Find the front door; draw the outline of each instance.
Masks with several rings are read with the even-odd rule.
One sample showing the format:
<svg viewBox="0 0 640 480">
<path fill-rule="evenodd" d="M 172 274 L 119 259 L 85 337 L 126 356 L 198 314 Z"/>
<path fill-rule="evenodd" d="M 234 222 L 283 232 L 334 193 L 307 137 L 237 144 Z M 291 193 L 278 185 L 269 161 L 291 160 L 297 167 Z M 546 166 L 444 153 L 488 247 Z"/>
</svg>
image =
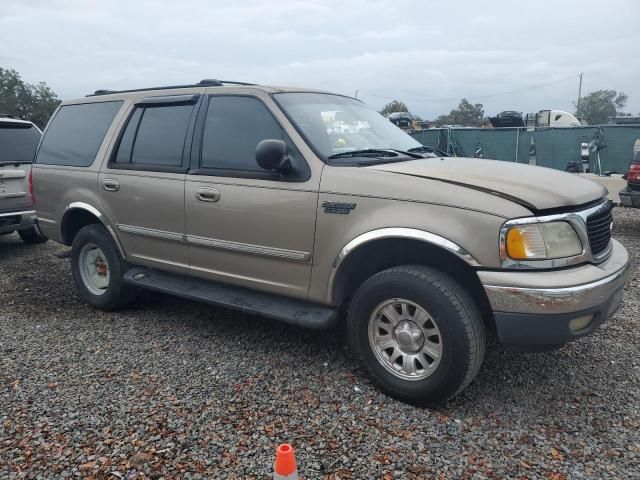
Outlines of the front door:
<svg viewBox="0 0 640 480">
<path fill-rule="evenodd" d="M 195 167 L 186 178 L 185 199 L 186 221 L 186 239 L 189 246 L 190 270 L 193 275 L 255 289 L 302 298 L 307 296 L 311 271 L 319 182 L 319 172 L 312 173 L 304 158 L 265 103 L 268 99 L 239 95 L 214 95 L 206 98 L 202 108 L 203 123 L 200 138 L 196 137 L 199 153 Z M 285 141 L 292 167 L 287 173 L 281 174 L 262 170 L 255 161 L 256 145 L 263 139 L 280 139 Z"/>
<path fill-rule="evenodd" d="M 136 104 L 122 133 L 107 166 L 100 172 L 99 185 L 102 205 L 106 213 L 114 224 L 129 260 L 133 263 L 170 271 L 186 273 L 188 269 L 188 251 L 185 242 L 184 189 L 188 155 L 187 142 L 197 97 L 193 95 L 173 96 L 142 99 Z"/>
</svg>

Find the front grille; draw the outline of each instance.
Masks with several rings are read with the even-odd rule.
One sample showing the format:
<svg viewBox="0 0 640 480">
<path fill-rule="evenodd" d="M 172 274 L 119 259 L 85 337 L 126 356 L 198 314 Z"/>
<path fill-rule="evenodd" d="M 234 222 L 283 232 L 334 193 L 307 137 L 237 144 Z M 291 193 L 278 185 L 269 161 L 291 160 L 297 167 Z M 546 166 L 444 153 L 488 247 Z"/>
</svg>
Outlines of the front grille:
<svg viewBox="0 0 640 480">
<path fill-rule="evenodd" d="M 613 219 L 612 212 L 612 206 L 610 203 L 608 208 L 592 215 L 587 218 L 587 232 L 593 255 L 597 255 L 605 251 L 610 242 L 611 234 L 611 224 Z"/>
<path fill-rule="evenodd" d="M 0 217 L 0 227 L 4 227 L 16 225 L 20 224 L 20 216 L 15 215 L 17 216 L 8 216 Z"/>
</svg>

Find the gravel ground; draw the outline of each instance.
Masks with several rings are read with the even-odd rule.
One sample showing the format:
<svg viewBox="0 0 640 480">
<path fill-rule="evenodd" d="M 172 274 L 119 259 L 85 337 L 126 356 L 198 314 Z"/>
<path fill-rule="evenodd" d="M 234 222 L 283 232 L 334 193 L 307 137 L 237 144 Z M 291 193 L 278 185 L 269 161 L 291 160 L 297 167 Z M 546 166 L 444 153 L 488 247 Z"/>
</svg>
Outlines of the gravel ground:
<svg viewBox="0 0 640 480">
<path fill-rule="evenodd" d="M 22 245 L 16 235 L 0 237 L 0 472 L 0 478 L 253 478 L 270 479 L 275 446 L 282 442 L 293 442 L 302 476 L 307 479 L 529 478 L 562 479 L 640 478 L 640 334 L 638 257 L 640 253 L 640 211 L 616 208 L 615 235 L 628 247 L 636 261 L 621 311 L 596 334 L 551 353 L 518 354 L 491 347 L 479 376 L 461 395 L 439 411 L 420 409 L 389 399 L 373 388 L 353 364 L 339 332 L 315 332 L 148 292 L 135 307 L 115 314 L 93 311 L 80 301 L 71 278 L 68 260 L 53 256 L 65 248 L 52 242 L 34 247 Z"/>
</svg>

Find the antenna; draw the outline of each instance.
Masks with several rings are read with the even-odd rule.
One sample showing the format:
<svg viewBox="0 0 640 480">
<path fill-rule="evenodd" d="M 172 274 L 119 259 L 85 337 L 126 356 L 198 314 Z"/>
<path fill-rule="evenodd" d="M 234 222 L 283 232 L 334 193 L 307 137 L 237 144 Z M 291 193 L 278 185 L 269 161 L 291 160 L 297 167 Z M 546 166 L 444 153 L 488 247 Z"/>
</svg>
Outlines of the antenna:
<svg viewBox="0 0 640 480">
<path fill-rule="evenodd" d="M 579 76 L 579 84 L 578 97 L 576 107 L 576 113 L 580 112 L 579 111 L 581 99 L 582 83 L 583 77 L 583 73 L 580 73 Z"/>
</svg>

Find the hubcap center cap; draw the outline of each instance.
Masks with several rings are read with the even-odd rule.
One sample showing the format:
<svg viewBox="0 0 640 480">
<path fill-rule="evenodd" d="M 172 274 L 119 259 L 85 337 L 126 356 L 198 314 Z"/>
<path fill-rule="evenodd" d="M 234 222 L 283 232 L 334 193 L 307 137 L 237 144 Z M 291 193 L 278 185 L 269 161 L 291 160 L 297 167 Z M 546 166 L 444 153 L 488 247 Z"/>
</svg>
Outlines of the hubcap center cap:
<svg viewBox="0 0 640 480">
<path fill-rule="evenodd" d="M 394 330 L 394 336 L 401 350 L 407 353 L 414 353 L 419 351 L 423 347 L 424 341 L 424 336 L 419 326 L 411 320 L 403 320 L 397 324 Z"/>
</svg>

